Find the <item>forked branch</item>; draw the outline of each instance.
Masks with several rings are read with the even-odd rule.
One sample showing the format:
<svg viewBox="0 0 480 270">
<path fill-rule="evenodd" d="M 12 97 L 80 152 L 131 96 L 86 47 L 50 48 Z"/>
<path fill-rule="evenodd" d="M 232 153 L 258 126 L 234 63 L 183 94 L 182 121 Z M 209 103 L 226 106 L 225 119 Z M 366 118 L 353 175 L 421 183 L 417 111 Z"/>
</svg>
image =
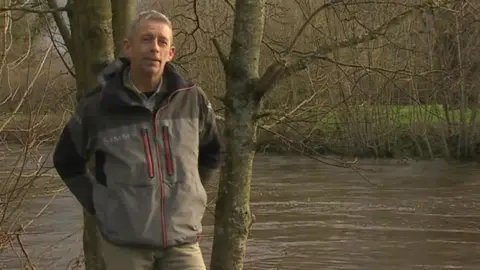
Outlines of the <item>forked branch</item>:
<svg viewBox="0 0 480 270">
<path fill-rule="evenodd" d="M 61 15 L 59 11 L 57 11 L 52 13 L 53 17 L 61 35 L 63 39 L 68 50 L 68 51 L 72 52 L 73 51 L 73 47 L 71 35 L 68 25 L 64 19 Z M 48 0 L 48 4 L 52 11 L 53 10 L 57 10 L 61 8 L 59 8 L 56 0 Z M 69 3 L 65 8 L 69 7 Z M 70 1 L 67 2 L 70 3 Z"/>
<path fill-rule="evenodd" d="M 332 44 L 321 46 L 311 53 L 295 54 L 300 57 L 293 61 L 292 53 L 295 44 L 307 25 L 312 19 L 316 15 L 322 10 L 335 4 L 339 4 L 339 1 L 332 1 L 327 4 L 323 5 L 312 14 L 302 26 L 287 49 L 287 53 L 282 60 L 272 63 L 266 70 L 259 80 L 254 93 L 255 99 L 259 100 L 270 90 L 271 90 L 278 81 L 304 69 L 313 62 L 317 60 L 322 59 L 325 55 L 340 49 L 350 47 L 373 40 L 385 35 L 387 32 L 397 26 L 411 15 L 423 9 L 433 5 L 437 6 L 446 2 L 446 1 L 430 0 L 422 5 L 418 5 L 394 17 L 384 24 L 377 28 L 366 32 L 361 35 Z"/>
<path fill-rule="evenodd" d="M 315 10 L 306 20 L 301 27 L 297 32 L 294 38 L 290 44 L 287 48 L 286 53 L 286 55 L 289 55 L 292 51 L 298 40 L 308 25 L 310 24 L 314 17 L 316 17 L 319 13 L 327 8 L 334 6 L 336 4 L 344 2 L 341 0 L 333 0 L 329 2 L 324 4 Z"/>
<path fill-rule="evenodd" d="M 411 15 L 416 12 L 422 8 L 416 8 L 404 12 L 398 15 L 379 27 L 364 33 L 361 35 L 348 39 L 338 42 L 338 43 L 325 46 L 321 46 L 313 52 L 308 54 L 302 55 L 302 57 L 296 61 L 289 63 L 286 68 L 284 76 L 287 77 L 299 71 L 303 70 L 311 63 L 316 60 L 320 57 L 340 49 L 349 47 L 353 47 L 359 44 L 374 40 L 386 34 L 390 30 L 397 26 L 403 21 Z"/>
<path fill-rule="evenodd" d="M 219 57 L 225 72 L 227 72 L 228 62 L 228 58 L 224 52 L 223 51 L 221 47 L 221 46 L 217 40 L 218 39 L 213 38 L 212 41 L 213 44 Z"/>
</svg>

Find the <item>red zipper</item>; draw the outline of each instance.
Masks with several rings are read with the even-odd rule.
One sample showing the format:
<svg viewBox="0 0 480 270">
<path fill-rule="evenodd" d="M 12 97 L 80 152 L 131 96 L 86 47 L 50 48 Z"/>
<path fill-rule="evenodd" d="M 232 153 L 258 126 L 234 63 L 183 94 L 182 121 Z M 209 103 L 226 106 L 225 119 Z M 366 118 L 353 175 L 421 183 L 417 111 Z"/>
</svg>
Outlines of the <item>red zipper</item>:
<svg viewBox="0 0 480 270">
<path fill-rule="evenodd" d="M 159 170 L 159 179 L 161 187 L 161 198 L 160 202 L 161 220 L 163 244 L 164 248 L 166 248 L 167 244 L 166 228 L 164 211 L 165 189 L 165 185 L 162 170 L 162 166 L 160 156 L 160 150 L 158 145 L 155 140 L 156 151 Z M 154 121 L 154 130 L 155 138 L 159 137 L 158 136 L 158 125 L 156 119 L 157 114 L 155 114 Z"/>
<path fill-rule="evenodd" d="M 165 249 L 167 246 L 167 242 L 166 227 L 164 211 L 165 197 L 165 185 L 163 176 L 162 167 L 160 156 L 160 149 L 155 138 L 154 142 L 155 142 L 157 158 L 159 170 L 159 176 L 161 188 L 161 198 L 160 202 L 161 220 L 162 229 L 163 245 Z M 178 89 L 172 92 L 167 101 L 167 104 L 163 106 L 155 113 L 153 118 L 154 124 L 154 135 L 156 139 L 158 136 L 158 130 L 157 117 L 161 111 L 167 107 L 170 103 L 171 99 L 175 93 L 180 92 L 178 91 L 189 90 L 195 86 L 190 87 Z"/>
<path fill-rule="evenodd" d="M 152 178 L 154 177 L 154 171 L 152 154 L 150 145 L 150 141 L 147 128 L 142 130 L 143 138 L 144 149 L 145 151 L 147 164 L 148 172 L 149 177 Z"/>
<path fill-rule="evenodd" d="M 174 173 L 174 169 L 172 157 L 171 147 L 170 140 L 170 136 L 169 131 L 167 126 L 163 126 L 162 129 L 163 137 L 163 141 L 165 149 L 165 156 L 167 163 L 167 172 L 169 176 L 172 176 Z"/>
</svg>

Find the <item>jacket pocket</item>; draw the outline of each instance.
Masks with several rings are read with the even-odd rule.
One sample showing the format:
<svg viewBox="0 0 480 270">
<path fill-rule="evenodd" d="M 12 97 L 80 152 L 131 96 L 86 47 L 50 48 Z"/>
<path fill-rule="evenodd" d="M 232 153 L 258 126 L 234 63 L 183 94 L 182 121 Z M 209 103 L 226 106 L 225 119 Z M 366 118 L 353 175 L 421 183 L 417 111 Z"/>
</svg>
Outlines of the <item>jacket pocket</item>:
<svg viewBox="0 0 480 270">
<path fill-rule="evenodd" d="M 154 177 L 154 170 L 152 154 L 150 142 L 150 137 L 147 129 L 142 129 L 142 136 L 143 142 L 146 158 L 148 173 L 149 177 L 152 178 Z"/>
<path fill-rule="evenodd" d="M 168 127 L 167 126 L 163 126 L 162 129 L 162 134 L 165 152 L 165 157 L 167 165 L 167 172 L 169 176 L 172 176 L 174 173 L 174 168 L 172 155 L 171 144 L 170 140 L 171 140 Z"/>
</svg>

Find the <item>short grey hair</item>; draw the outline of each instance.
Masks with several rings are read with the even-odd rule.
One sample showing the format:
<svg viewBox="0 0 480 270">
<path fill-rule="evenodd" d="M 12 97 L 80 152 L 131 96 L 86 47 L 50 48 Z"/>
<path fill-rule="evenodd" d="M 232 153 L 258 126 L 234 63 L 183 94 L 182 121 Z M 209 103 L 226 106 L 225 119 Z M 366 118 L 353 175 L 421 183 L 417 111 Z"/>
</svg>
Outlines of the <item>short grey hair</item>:
<svg viewBox="0 0 480 270">
<path fill-rule="evenodd" d="M 127 38 L 131 39 L 134 35 L 135 34 L 139 24 L 144 21 L 151 20 L 167 24 L 173 31 L 173 29 L 172 24 L 169 18 L 164 14 L 155 10 L 147 10 L 149 11 L 144 11 L 138 14 L 138 15 L 134 21 L 133 21 L 127 34 Z"/>
</svg>

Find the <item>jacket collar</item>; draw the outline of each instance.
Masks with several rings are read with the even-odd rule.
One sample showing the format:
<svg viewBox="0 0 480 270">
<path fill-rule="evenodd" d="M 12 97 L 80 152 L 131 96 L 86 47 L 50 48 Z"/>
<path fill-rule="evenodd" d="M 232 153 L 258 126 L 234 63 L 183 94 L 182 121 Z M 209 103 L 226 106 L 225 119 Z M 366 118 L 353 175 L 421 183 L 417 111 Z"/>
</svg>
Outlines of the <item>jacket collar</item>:
<svg viewBox="0 0 480 270">
<path fill-rule="evenodd" d="M 103 106 L 110 107 L 122 107 L 141 106 L 141 100 L 131 91 L 126 88 L 123 82 L 123 75 L 124 73 L 130 65 L 130 59 L 123 57 L 121 57 L 103 69 L 98 76 L 99 85 L 103 88 L 101 101 Z M 190 81 L 185 80 L 177 71 L 173 64 L 168 62 L 165 66 L 164 71 L 164 75 L 167 79 L 167 92 L 164 94 L 167 96 L 179 89 L 192 87 L 195 85 Z"/>
</svg>

